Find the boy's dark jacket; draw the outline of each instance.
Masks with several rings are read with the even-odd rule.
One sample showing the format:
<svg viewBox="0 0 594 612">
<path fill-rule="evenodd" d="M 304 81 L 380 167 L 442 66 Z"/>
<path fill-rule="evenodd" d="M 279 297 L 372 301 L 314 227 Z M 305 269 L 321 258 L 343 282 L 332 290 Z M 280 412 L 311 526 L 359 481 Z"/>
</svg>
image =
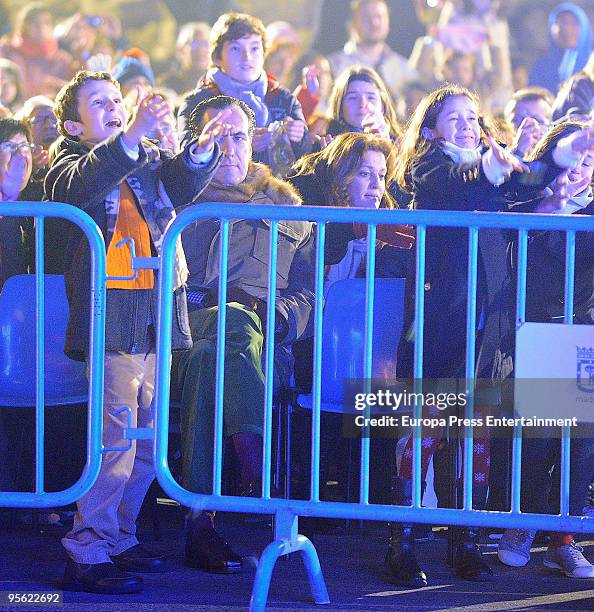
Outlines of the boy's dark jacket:
<svg viewBox="0 0 594 612">
<path fill-rule="evenodd" d="M 89 214 L 101 229 L 108 249 L 113 233 L 108 218 L 105 201 L 123 180 L 127 180 L 142 208 L 156 209 L 158 214 L 172 216 L 172 209 L 162 200 L 167 197 L 175 208 L 189 204 L 209 182 L 218 164 L 218 147 L 211 162 L 200 168 L 191 165 L 187 150 L 173 157 L 155 147 L 140 145 L 138 160 L 131 159 L 123 149 L 121 135 L 117 135 L 93 147 L 65 138 L 59 142 L 56 157 L 45 179 L 45 196 L 47 200 L 75 205 Z M 155 288 L 150 290 L 107 289 L 106 326 L 106 351 L 118 351 L 134 354 L 146 352 L 154 346 L 157 305 L 157 278 Z M 87 240 L 79 229 L 73 227 L 65 254 L 65 280 L 70 312 L 66 336 L 65 352 L 72 358 L 83 360 L 88 351 L 90 304 L 90 251 Z M 190 348 L 192 342 L 188 323 L 185 290 L 183 286 L 175 291 L 172 337 L 172 349 Z"/>
</svg>

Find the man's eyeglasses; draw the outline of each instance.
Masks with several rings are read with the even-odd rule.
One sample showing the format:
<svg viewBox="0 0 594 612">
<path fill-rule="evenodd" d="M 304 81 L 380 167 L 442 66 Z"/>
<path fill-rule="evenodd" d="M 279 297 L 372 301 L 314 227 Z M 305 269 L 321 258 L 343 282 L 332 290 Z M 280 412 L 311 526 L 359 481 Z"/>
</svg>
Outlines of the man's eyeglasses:
<svg viewBox="0 0 594 612">
<path fill-rule="evenodd" d="M 16 143 L 8 141 L 0 143 L 0 151 L 12 155 L 18 151 L 22 154 L 27 154 L 27 152 L 32 154 L 36 147 L 36 145 L 28 143 Z"/>
</svg>

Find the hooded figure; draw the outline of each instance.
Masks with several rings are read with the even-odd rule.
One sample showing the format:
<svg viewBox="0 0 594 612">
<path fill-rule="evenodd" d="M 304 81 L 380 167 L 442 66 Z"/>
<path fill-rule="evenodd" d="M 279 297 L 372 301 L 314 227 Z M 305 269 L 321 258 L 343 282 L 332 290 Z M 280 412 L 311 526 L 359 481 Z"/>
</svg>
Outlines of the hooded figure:
<svg viewBox="0 0 594 612">
<path fill-rule="evenodd" d="M 587 15 L 583 9 L 572 3 L 565 2 L 558 5 L 549 15 L 550 51 L 535 62 L 530 70 L 529 85 L 546 87 L 555 95 L 560 85 L 574 74 L 584 68 L 593 49 L 592 29 Z"/>
</svg>

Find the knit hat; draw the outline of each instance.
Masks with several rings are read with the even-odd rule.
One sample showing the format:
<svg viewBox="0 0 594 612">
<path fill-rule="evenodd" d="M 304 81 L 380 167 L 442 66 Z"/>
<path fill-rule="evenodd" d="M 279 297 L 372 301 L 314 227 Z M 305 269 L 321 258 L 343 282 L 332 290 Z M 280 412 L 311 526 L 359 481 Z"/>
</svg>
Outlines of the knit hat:
<svg viewBox="0 0 594 612">
<path fill-rule="evenodd" d="M 114 66 L 112 73 L 114 78 L 122 85 L 127 81 L 135 77 L 143 76 L 150 82 L 151 86 L 154 86 L 155 82 L 154 74 L 150 66 L 133 57 L 128 56 L 124 56 Z"/>
</svg>

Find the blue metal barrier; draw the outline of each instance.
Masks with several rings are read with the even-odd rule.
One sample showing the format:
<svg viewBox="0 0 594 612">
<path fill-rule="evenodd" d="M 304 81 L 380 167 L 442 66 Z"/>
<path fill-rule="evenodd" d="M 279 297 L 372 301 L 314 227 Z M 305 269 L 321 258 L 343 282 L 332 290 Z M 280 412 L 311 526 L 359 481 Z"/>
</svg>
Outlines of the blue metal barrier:
<svg viewBox="0 0 594 612">
<path fill-rule="evenodd" d="M 101 464 L 103 409 L 103 372 L 105 333 L 105 292 L 106 260 L 104 240 L 99 228 L 87 213 L 69 205 L 58 203 L 20 201 L 16 202 L 0 202 L 0 216 L 35 217 L 36 267 L 36 305 L 37 309 L 36 326 L 36 425 L 35 492 L 0 491 L 0 507 L 58 507 L 72 503 L 88 492 L 98 476 Z M 44 311 L 44 220 L 48 217 L 57 217 L 65 219 L 79 226 L 89 241 L 91 252 L 91 293 L 89 393 L 87 456 L 86 464 L 79 480 L 67 489 L 57 492 L 44 492 L 44 395 Z"/>
<path fill-rule="evenodd" d="M 199 509 L 275 514 L 275 540 L 265 550 L 260 560 L 253 589 L 251 610 L 264 610 L 273 566 L 278 556 L 299 550 L 304 554 L 314 598 L 317 603 L 326 603 L 328 598 L 315 550 L 307 538 L 297 535 L 297 516 L 382 520 L 473 526 L 516 527 L 585 533 L 594 533 L 594 519 L 568 515 L 569 471 L 569 428 L 564 428 L 562 434 L 561 515 L 522 514 L 520 510 L 521 464 L 521 426 L 515 428 L 513 446 L 512 512 L 477 511 L 472 509 L 472 427 L 465 427 L 463 508 L 421 508 L 421 425 L 416 425 L 413 440 L 413 501 L 411 507 L 369 503 L 369 437 L 363 436 L 361 441 L 360 498 L 359 503 L 325 502 L 319 498 L 320 419 L 323 259 L 326 222 L 369 223 L 367 263 L 365 360 L 364 378 L 371 378 L 375 230 L 377 224 L 409 224 L 417 226 L 417 268 L 414 376 L 419 381 L 423 373 L 423 342 L 425 242 L 427 226 L 468 228 L 468 289 L 466 358 L 467 402 L 464 417 L 473 418 L 474 408 L 476 297 L 479 230 L 485 228 L 505 228 L 519 231 L 519 259 L 517 323 L 524 322 L 526 280 L 527 230 L 559 230 L 568 232 L 565 323 L 572 323 L 575 231 L 594 231 L 594 218 L 503 213 L 347 209 L 323 207 L 274 207 L 224 203 L 210 203 L 192 207 L 182 212 L 168 229 L 163 244 L 159 281 L 160 290 L 155 399 L 156 410 L 154 458 L 158 480 L 168 494 L 186 506 Z M 203 218 L 221 218 L 219 305 L 226 302 L 227 254 L 230 219 L 271 219 L 270 263 L 265 362 L 266 381 L 263 458 L 262 498 L 221 496 L 221 478 L 223 433 L 222 424 L 225 333 L 218 333 L 214 448 L 213 495 L 203 495 L 187 491 L 173 479 L 167 460 L 169 404 L 171 320 L 175 242 L 188 224 Z M 284 219 L 318 222 L 315 281 L 317 296 L 314 312 L 314 373 L 313 386 L 311 487 L 309 500 L 270 499 L 272 382 L 274 322 L 275 268 L 277 244 L 277 222 Z M 218 308 L 219 331 L 225 329 L 225 308 Z M 421 403 L 415 402 L 414 417 L 421 418 Z"/>
</svg>

